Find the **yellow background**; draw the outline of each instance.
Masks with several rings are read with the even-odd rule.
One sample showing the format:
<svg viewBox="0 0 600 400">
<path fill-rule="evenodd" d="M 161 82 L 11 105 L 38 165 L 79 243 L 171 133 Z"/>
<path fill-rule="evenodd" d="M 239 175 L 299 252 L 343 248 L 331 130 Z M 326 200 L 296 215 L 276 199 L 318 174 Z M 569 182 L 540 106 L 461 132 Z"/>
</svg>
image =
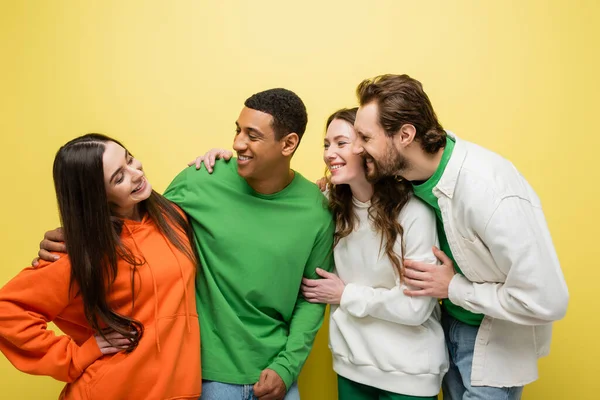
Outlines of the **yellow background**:
<svg viewBox="0 0 600 400">
<path fill-rule="evenodd" d="M 572 296 L 567 317 L 556 325 L 551 355 L 540 362 L 540 380 L 526 388 L 524 399 L 594 399 L 599 397 L 598 288 L 600 281 L 597 185 L 593 159 L 600 144 L 598 124 L 600 10 L 598 1 L 298 1 L 1 1 L 0 6 L 0 163 L 2 215 L 0 285 L 5 283 L 32 259 L 44 231 L 59 224 L 50 170 L 55 151 L 67 140 L 87 132 L 103 132 L 121 139 L 143 162 L 155 188 L 162 191 L 188 160 L 214 146 L 230 148 L 236 119 L 244 101 L 250 94 L 272 87 L 286 87 L 299 93 L 309 110 L 309 127 L 292 165 L 312 180 L 323 172 L 321 149 L 324 120 L 334 109 L 355 104 L 354 89 L 361 79 L 383 73 L 407 73 L 422 81 L 445 128 L 510 158 L 540 195 Z M 28 376 L 15 369 L 0 355 L 0 399 L 55 399 L 62 385 L 49 378 Z M 300 380 L 304 400 L 334 399 L 336 390 L 324 328 Z"/>
</svg>

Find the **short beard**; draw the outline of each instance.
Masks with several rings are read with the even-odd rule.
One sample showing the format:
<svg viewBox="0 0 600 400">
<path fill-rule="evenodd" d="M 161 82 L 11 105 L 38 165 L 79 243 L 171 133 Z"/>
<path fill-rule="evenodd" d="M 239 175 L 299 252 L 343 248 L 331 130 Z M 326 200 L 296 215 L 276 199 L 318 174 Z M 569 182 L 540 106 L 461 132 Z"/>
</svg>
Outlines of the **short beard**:
<svg viewBox="0 0 600 400">
<path fill-rule="evenodd" d="M 373 161 L 372 164 L 372 170 L 367 169 L 367 180 L 372 183 L 375 183 L 381 179 L 388 176 L 395 176 L 410 168 L 410 164 L 407 159 L 391 147 L 388 146 L 384 155 L 381 160 L 376 160 L 371 157 Z"/>
</svg>

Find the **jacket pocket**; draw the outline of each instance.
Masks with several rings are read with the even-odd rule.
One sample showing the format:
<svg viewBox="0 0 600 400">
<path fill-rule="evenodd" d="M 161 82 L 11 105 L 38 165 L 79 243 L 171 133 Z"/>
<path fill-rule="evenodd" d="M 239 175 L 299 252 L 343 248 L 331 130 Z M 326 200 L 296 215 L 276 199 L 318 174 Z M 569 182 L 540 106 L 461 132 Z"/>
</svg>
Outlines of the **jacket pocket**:
<svg viewBox="0 0 600 400">
<path fill-rule="evenodd" d="M 460 269 L 469 280 L 475 282 L 504 282 L 506 278 L 506 274 L 498 267 L 488 247 L 477 237 L 470 239 L 458 235 L 459 245 L 461 248 L 465 261 L 468 265 L 459 265 Z"/>
</svg>

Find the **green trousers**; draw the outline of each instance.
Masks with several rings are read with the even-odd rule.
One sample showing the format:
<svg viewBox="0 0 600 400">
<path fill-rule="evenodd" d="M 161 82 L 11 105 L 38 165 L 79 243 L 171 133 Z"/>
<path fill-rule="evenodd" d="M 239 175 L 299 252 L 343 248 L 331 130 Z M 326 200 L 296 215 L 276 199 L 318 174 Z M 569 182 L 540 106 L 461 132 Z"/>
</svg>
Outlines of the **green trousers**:
<svg viewBox="0 0 600 400">
<path fill-rule="evenodd" d="M 341 400 L 436 400 L 437 396 L 426 397 L 412 396 L 395 393 L 390 392 L 376 388 L 352 381 L 338 375 L 338 399 Z"/>
</svg>

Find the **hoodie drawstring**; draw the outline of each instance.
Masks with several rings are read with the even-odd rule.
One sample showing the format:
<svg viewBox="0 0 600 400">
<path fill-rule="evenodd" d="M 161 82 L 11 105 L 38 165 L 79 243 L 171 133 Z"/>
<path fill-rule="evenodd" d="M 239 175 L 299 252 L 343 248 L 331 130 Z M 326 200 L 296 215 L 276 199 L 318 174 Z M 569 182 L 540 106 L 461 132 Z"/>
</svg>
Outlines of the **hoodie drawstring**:
<svg viewBox="0 0 600 400">
<path fill-rule="evenodd" d="M 178 265 L 180 273 L 180 280 L 182 284 L 184 293 L 184 302 L 186 318 L 186 326 L 188 333 L 191 333 L 191 327 L 187 285 L 185 279 L 183 267 L 177 256 L 176 249 L 173 248 L 173 244 L 165 237 L 161 235 L 174 257 Z M 158 331 L 158 292 L 156 278 L 152 267 L 148 260 L 145 260 L 145 264 L 147 265 L 151 275 L 154 295 L 154 311 L 155 333 L 156 345 L 159 353 L 161 351 L 160 342 Z M 135 240 L 132 230 L 125 224 L 124 224 L 129 232 L 138 253 L 142 254 Z"/>
<path fill-rule="evenodd" d="M 173 255 L 177 261 L 179 267 L 181 280 L 183 286 L 184 292 L 184 300 L 186 319 L 186 325 L 188 333 L 191 333 L 190 321 L 190 317 L 188 301 L 188 292 L 184 274 L 183 267 L 177 258 L 175 250 L 173 249 L 173 245 L 165 238 L 164 238 L 167 244 Z"/>
<path fill-rule="evenodd" d="M 144 259 L 145 264 L 147 265 L 151 275 L 152 279 L 153 288 L 154 308 L 154 312 L 155 340 L 158 352 L 161 353 L 160 341 L 158 331 L 158 294 L 157 285 L 153 269 L 147 259 Z M 139 254 L 143 254 L 138 246 L 133 234 L 133 232 L 127 224 L 124 224 L 128 231 L 138 253 Z"/>
</svg>

